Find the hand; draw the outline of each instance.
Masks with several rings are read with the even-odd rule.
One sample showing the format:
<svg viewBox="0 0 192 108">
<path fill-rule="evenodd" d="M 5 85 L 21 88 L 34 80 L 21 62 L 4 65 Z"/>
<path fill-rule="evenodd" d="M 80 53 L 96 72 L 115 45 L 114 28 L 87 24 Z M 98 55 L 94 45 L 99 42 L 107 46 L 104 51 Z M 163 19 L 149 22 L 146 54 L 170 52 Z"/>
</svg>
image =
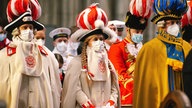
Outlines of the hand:
<svg viewBox="0 0 192 108">
<path fill-rule="evenodd" d="M 113 104 L 111 107 L 110 103 L 107 103 L 106 106 L 102 107 L 103 108 L 115 108 L 115 106 Z"/>
<path fill-rule="evenodd" d="M 86 102 L 88 103 L 83 104 L 82 107 L 85 108 L 95 108 L 95 106 L 89 101 Z"/>
<path fill-rule="evenodd" d="M 103 107 L 106 108 L 115 108 L 114 104 L 115 106 L 115 102 L 111 100 L 109 100 L 107 104 L 105 104 L 107 105 Z"/>
</svg>

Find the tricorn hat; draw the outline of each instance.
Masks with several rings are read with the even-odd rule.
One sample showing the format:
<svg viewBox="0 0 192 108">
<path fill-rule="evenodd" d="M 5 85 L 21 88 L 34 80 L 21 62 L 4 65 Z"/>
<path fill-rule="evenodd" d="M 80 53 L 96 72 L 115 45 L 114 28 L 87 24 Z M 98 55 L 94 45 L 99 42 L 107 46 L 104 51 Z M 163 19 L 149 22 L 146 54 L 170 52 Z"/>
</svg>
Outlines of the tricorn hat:
<svg viewBox="0 0 192 108">
<path fill-rule="evenodd" d="M 9 23 L 4 29 L 7 31 L 12 32 L 12 30 L 24 24 L 33 24 L 34 28 L 38 30 L 42 30 L 44 27 L 43 25 L 36 21 L 34 20 L 37 20 L 41 15 L 41 7 L 37 0 L 10 0 L 7 7 L 7 16 Z"/>
</svg>

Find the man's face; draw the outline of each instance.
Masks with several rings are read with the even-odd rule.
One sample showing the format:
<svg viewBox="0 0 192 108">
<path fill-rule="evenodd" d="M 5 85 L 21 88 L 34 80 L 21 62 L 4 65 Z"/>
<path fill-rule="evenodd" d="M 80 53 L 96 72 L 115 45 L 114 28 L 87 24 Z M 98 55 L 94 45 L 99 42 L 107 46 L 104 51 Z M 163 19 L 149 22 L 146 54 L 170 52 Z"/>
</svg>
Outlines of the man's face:
<svg viewBox="0 0 192 108">
<path fill-rule="evenodd" d="M 66 37 L 60 37 L 56 39 L 55 39 L 53 43 L 53 44 L 55 47 L 57 43 L 59 43 L 63 42 L 67 44 L 68 42 L 68 38 Z"/>
<path fill-rule="evenodd" d="M 128 35 L 129 33 L 131 37 L 133 34 L 143 34 L 143 30 L 135 29 L 133 29 L 127 28 Z"/>
<path fill-rule="evenodd" d="M 40 31 L 36 31 L 35 37 L 36 39 L 40 39 L 45 40 L 46 35 L 45 34 L 45 30 L 38 30 Z"/>
<path fill-rule="evenodd" d="M 123 32 L 123 28 L 117 28 L 117 34 L 118 36 L 122 36 Z"/>
<path fill-rule="evenodd" d="M 110 29 L 116 32 L 117 30 L 116 26 L 113 24 L 112 24 L 108 26 Z"/>
<path fill-rule="evenodd" d="M 180 21 L 178 20 L 166 20 L 165 23 L 165 25 L 163 29 L 169 34 L 177 37 L 177 36 L 181 36 L 178 34 L 181 32 L 181 28 Z"/>
<path fill-rule="evenodd" d="M 166 20 L 165 23 L 165 27 L 163 27 L 167 30 L 168 27 L 173 25 L 176 24 L 180 26 L 181 22 L 178 20 Z"/>
</svg>

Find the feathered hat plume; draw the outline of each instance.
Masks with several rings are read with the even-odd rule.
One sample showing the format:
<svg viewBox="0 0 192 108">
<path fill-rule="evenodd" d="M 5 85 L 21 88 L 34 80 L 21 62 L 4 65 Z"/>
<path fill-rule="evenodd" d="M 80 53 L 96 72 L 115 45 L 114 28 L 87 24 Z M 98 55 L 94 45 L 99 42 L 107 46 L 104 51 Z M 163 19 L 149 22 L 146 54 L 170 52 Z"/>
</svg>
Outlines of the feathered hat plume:
<svg viewBox="0 0 192 108">
<path fill-rule="evenodd" d="M 94 3 L 92 4 L 87 8 L 80 13 L 77 18 L 77 27 L 84 29 L 88 29 L 91 30 L 97 28 L 99 28 L 101 26 L 107 26 L 108 20 L 108 18 L 106 14 L 102 9 L 98 7 L 98 3 Z"/>
<path fill-rule="evenodd" d="M 31 23 L 35 26 L 34 27 L 38 29 L 38 30 L 43 29 L 43 25 L 35 21 L 36 20 L 41 16 L 41 7 L 38 1 L 36 0 L 10 0 L 7 7 L 7 19 L 11 23 L 4 28 L 8 30 L 6 31 L 11 31 L 16 27 L 21 25 L 25 23 Z"/>
<path fill-rule="evenodd" d="M 133 0 L 130 2 L 129 9 L 131 14 L 136 16 L 139 17 L 145 18 L 149 18 L 151 14 L 151 7 L 152 3 L 151 0 Z"/>
<path fill-rule="evenodd" d="M 117 35 L 114 32 L 107 27 L 108 22 L 108 18 L 105 12 L 105 11 L 98 7 L 98 3 L 93 3 L 87 8 L 81 12 L 80 13 L 78 16 L 76 21 L 77 25 L 80 29 L 79 29 L 74 33 L 72 34 L 71 39 L 73 41 L 82 41 L 82 42 L 88 37 L 95 34 L 101 34 L 103 35 L 105 39 L 113 37 L 115 35 Z"/>
<path fill-rule="evenodd" d="M 168 20 L 166 19 L 176 20 L 180 20 L 183 14 L 185 14 L 188 8 L 187 1 L 188 0 L 154 0 L 153 7 L 154 13 L 156 13 L 156 15 L 152 20 L 152 22 L 156 23 L 162 20 Z"/>
<path fill-rule="evenodd" d="M 13 21 L 15 19 L 19 16 L 26 12 L 27 11 L 31 12 L 31 13 L 33 20 L 37 20 L 41 15 L 41 7 L 38 1 L 36 0 L 10 0 L 7 7 L 7 17 L 9 22 Z"/>
<path fill-rule="evenodd" d="M 145 30 L 144 29 L 146 28 L 148 19 L 149 18 L 151 14 L 151 10 L 152 2 L 151 0 L 131 0 L 129 7 L 129 11 L 128 11 L 126 16 L 125 25 L 130 28 L 139 29 Z"/>
<path fill-rule="evenodd" d="M 183 15 L 181 20 L 182 28 L 185 26 L 190 25 L 192 25 L 192 1 L 188 2 L 188 7 L 189 7 L 187 12 Z"/>
</svg>

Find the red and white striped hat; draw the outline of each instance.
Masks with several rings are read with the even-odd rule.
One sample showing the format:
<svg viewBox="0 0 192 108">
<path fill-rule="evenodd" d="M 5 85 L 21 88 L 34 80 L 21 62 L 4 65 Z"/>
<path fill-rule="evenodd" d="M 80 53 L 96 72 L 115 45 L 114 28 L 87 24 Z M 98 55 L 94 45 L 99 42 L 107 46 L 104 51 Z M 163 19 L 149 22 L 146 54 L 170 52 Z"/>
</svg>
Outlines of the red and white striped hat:
<svg viewBox="0 0 192 108">
<path fill-rule="evenodd" d="M 94 3 L 80 13 L 77 18 L 77 27 L 84 29 L 87 29 L 92 30 L 96 28 L 99 28 L 99 26 L 107 26 L 108 20 L 106 13 L 100 8 L 96 7 L 98 6 L 98 3 Z M 94 23 L 98 20 L 100 20 L 105 24 L 103 25 L 96 25 L 99 23 Z"/>
<path fill-rule="evenodd" d="M 183 15 L 181 20 L 182 28 L 185 26 L 190 25 L 192 25 L 192 1 L 189 1 L 188 4 L 188 11 Z"/>
<path fill-rule="evenodd" d="M 12 31 L 14 28 L 26 23 L 30 23 L 34 25 L 34 28 L 37 28 L 38 30 L 43 29 L 44 26 L 41 24 L 35 21 L 36 20 L 41 16 L 41 7 L 38 1 L 36 0 L 10 0 L 7 7 L 7 15 L 8 21 L 11 23 L 9 24 L 5 27 L 5 30 L 10 31 Z"/>
<path fill-rule="evenodd" d="M 21 15 L 27 11 L 31 11 L 31 15 L 33 19 L 33 20 L 37 20 L 41 15 L 41 7 L 38 1 L 36 0 L 10 0 L 9 4 L 8 2 L 7 11 L 7 17 L 9 22 L 13 21 L 14 20 Z"/>
<path fill-rule="evenodd" d="M 151 6 L 153 1 L 149 0 L 131 0 L 129 7 L 130 11 L 131 14 L 136 16 L 139 17 L 145 18 L 149 18 L 151 13 Z"/>
<path fill-rule="evenodd" d="M 74 41 L 82 41 L 82 42 L 88 37 L 95 34 L 101 34 L 103 35 L 105 39 L 113 37 L 115 35 L 117 35 L 112 30 L 107 27 L 108 19 L 106 14 L 102 9 L 97 7 L 98 5 L 98 3 L 94 3 L 80 13 L 77 18 L 77 27 L 81 28 L 79 29 L 74 33 L 71 36 L 71 40 Z"/>
</svg>

